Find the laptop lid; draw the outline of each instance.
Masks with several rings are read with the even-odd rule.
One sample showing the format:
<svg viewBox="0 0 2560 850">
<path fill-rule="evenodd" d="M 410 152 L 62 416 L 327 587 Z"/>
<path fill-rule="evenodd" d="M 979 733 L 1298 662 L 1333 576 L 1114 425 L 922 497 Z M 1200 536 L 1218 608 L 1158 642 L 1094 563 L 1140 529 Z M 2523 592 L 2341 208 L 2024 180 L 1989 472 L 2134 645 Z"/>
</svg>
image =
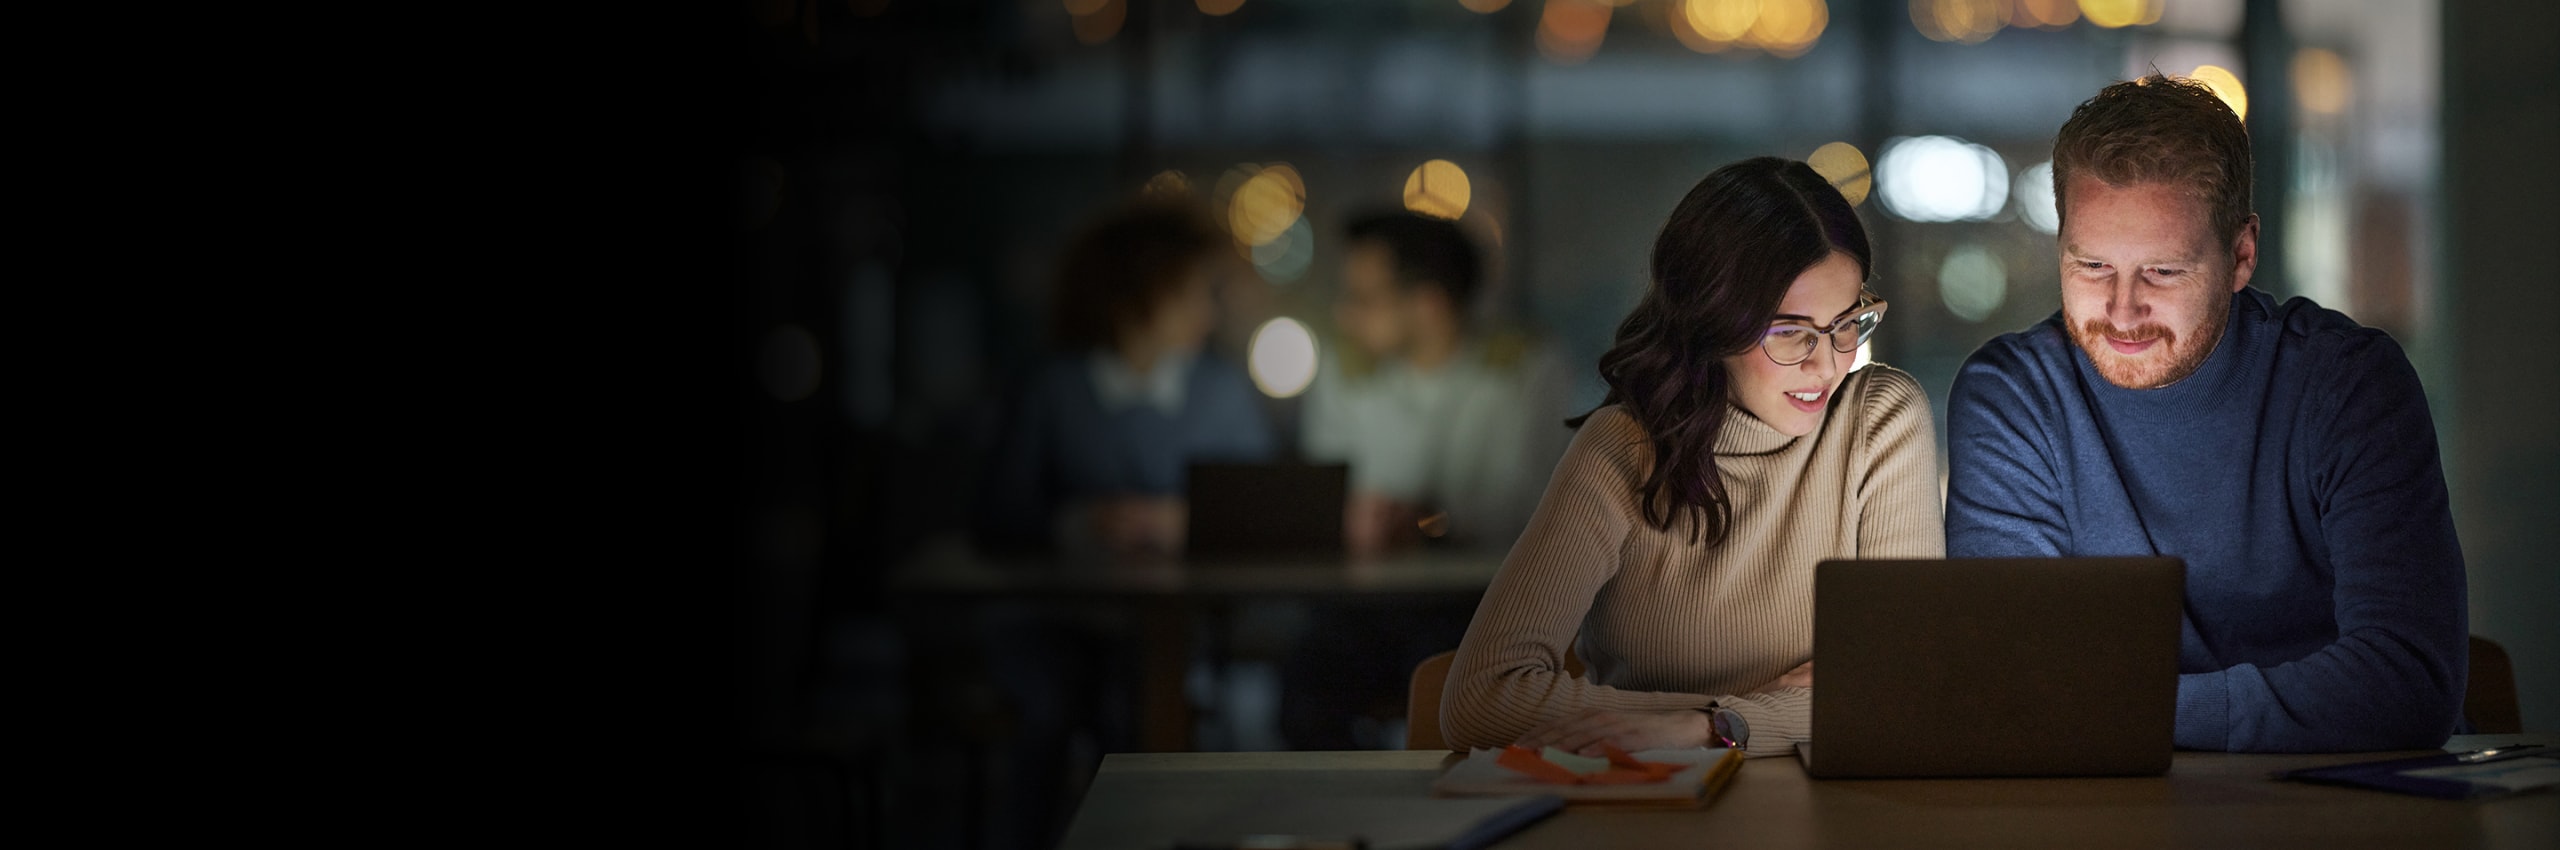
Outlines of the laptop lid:
<svg viewBox="0 0 2560 850">
<path fill-rule="evenodd" d="M 1815 568 L 1815 658 L 1820 662 L 1811 710 L 1812 747 L 1802 748 L 1808 772 L 1817 777 L 1922 777 L 2155 775 L 2166 772 L 2171 760 L 2185 565 L 2177 558 L 2059 558 L 2036 559 L 1824 561 Z"/>
<path fill-rule="evenodd" d="M 1343 522 L 1347 487 L 1347 465 L 1296 463 L 1199 463 L 1191 464 L 1188 471 L 1188 515 L 1186 560 L 1212 563 L 1297 558 L 1339 558 L 1344 556 Z"/>
</svg>

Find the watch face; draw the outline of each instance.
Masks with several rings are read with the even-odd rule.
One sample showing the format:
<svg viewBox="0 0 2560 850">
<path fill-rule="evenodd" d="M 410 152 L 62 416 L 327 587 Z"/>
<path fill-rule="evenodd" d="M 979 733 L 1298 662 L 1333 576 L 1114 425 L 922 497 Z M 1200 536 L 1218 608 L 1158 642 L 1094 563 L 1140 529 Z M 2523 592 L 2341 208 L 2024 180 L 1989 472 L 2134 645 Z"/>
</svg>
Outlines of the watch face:
<svg viewBox="0 0 2560 850">
<path fill-rule="evenodd" d="M 1728 748 L 1741 748 L 1746 745 L 1749 734 L 1747 722 L 1739 713 L 1732 710 L 1719 708 L 1712 714 L 1712 725 L 1716 734 Z"/>
</svg>

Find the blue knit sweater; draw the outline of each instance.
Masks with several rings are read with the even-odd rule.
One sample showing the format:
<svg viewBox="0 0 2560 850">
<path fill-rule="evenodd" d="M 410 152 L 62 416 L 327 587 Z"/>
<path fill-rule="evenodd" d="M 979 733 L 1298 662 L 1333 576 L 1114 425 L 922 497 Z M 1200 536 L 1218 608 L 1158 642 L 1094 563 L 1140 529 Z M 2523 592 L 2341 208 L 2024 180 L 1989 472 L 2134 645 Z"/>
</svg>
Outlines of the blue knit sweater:
<svg viewBox="0 0 2560 850">
<path fill-rule="evenodd" d="M 2398 345 L 2384 333 L 2297 297 L 2279 306 L 2266 293 L 2246 288 L 2234 297 L 2224 338 L 2194 374 L 2168 387 L 2131 392 L 2104 381 L 2068 336 L 2059 314 L 2024 331 L 1992 339 L 1963 365 L 1949 399 L 1948 555 L 1954 557 L 2167 555 L 2183 558 L 2188 568 L 2174 742 L 2188 749 L 2293 752 L 2434 748 L 2443 744 L 2458 720 L 2468 667 L 2465 576 L 2429 412 L 2418 378 Z"/>
</svg>

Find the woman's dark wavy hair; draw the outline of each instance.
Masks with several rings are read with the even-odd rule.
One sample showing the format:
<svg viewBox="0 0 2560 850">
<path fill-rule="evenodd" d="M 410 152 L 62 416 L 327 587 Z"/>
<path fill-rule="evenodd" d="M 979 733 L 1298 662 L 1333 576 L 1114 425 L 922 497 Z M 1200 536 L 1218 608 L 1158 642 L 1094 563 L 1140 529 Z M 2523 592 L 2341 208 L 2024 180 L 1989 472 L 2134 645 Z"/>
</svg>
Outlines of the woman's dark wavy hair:
<svg viewBox="0 0 2560 850">
<path fill-rule="evenodd" d="M 1600 359 L 1599 369 L 1610 389 L 1602 405 L 1620 404 L 1642 426 L 1654 449 L 1654 468 L 1639 488 L 1645 522 L 1666 532 L 1681 515 L 1695 515 L 1690 538 L 1719 546 L 1729 534 L 1734 512 L 1714 461 L 1713 449 L 1733 406 L 1727 401 L 1732 379 L 1722 360 L 1758 345 L 1794 279 L 1835 252 L 1847 253 L 1858 262 L 1862 281 L 1873 272 L 1868 234 L 1847 199 L 1804 162 L 1763 156 L 1730 164 L 1709 174 L 1681 200 L 1658 236 L 1651 258 L 1651 282 L 1642 300 L 1619 326 L 1613 347 Z M 1577 429 L 1590 413 L 1566 422 Z"/>
</svg>

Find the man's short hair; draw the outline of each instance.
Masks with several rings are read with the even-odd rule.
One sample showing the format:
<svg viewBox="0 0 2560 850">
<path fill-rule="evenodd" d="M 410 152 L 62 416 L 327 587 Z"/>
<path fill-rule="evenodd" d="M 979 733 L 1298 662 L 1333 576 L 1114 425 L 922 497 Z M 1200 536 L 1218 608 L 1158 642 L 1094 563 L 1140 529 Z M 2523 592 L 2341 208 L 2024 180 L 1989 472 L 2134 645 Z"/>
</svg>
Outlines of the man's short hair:
<svg viewBox="0 0 2560 850">
<path fill-rule="evenodd" d="M 2111 85 L 2078 106 L 2059 132 L 2053 148 L 2053 178 L 2057 211 L 2067 216 L 2066 194 L 2071 177 L 2084 173 L 2113 186 L 2153 183 L 2167 184 L 2207 203 L 2214 233 L 2228 246 L 2252 214 L 2252 159 L 2248 135 L 2238 115 L 2207 85 L 2190 79 L 2167 77 L 2156 72 L 2147 77 Z"/>
<path fill-rule="evenodd" d="M 1480 260 L 1474 245 L 1453 222 L 1400 210 L 1375 212 L 1355 217 L 1346 229 L 1350 243 L 1373 240 L 1385 246 L 1394 257 L 1395 277 L 1403 288 L 1430 282 L 1444 289 L 1453 305 L 1463 310 L 1470 305 L 1479 283 Z"/>
</svg>

